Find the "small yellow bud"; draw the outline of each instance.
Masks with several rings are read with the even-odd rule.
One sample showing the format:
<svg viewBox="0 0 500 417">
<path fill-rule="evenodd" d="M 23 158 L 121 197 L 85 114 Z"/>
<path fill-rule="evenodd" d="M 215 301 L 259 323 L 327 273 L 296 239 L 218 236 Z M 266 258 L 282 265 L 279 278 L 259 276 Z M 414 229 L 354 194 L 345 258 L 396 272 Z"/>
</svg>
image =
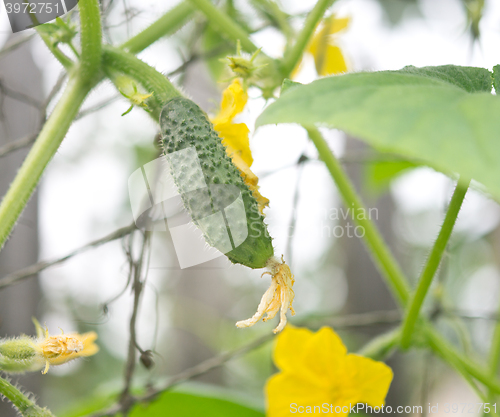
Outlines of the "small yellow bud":
<svg viewBox="0 0 500 417">
<path fill-rule="evenodd" d="M 33 320 L 37 330 L 37 338 L 25 336 L 17 338 L 0 340 L 0 370 L 13 373 L 35 371 L 44 368 L 43 373 L 45 375 L 51 365 L 59 365 L 80 357 L 84 357 L 94 355 L 100 348 L 93 342 L 97 339 L 97 335 L 94 331 L 83 334 L 74 333 L 67 335 L 63 334 L 55 336 L 50 336 L 47 329 L 43 329 L 35 318 Z"/>
<path fill-rule="evenodd" d="M 149 93 L 141 93 L 138 89 L 136 82 L 130 78 L 125 76 L 117 76 L 114 81 L 120 93 L 125 97 L 130 100 L 131 104 L 130 108 L 125 112 L 121 115 L 123 116 L 127 114 L 132 110 L 133 106 L 137 106 L 141 107 L 146 110 L 148 110 L 148 107 L 146 101 L 149 98 L 153 96 L 153 92 Z"/>
</svg>

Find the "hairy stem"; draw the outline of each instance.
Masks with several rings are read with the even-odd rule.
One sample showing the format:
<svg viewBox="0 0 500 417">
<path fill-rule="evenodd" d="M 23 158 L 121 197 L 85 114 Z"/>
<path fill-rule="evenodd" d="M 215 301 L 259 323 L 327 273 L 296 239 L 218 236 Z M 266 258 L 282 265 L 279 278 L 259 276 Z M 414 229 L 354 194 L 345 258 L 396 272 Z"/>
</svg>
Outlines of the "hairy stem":
<svg viewBox="0 0 500 417">
<path fill-rule="evenodd" d="M 65 54 L 56 46 L 54 46 L 49 36 L 41 30 L 37 30 L 37 31 L 41 38 L 48 48 L 53 55 L 68 72 L 72 69 L 74 65 L 74 61 Z"/>
<path fill-rule="evenodd" d="M 490 372 L 461 354 L 454 348 L 438 333 L 428 325 L 424 331 L 428 341 L 429 345 L 436 354 L 444 359 L 448 363 L 454 367 L 457 371 L 465 377 L 470 375 L 483 384 L 493 393 L 500 394 L 500 382 L 491 376 Z"/>
<path fill-rule="evenodd" d="M 43 409 L 38 406 L 18 389 L 6 380 L 0 377 L 0 394 L 4 396 L 18 409 L 22 416 L 31 417 L 54 417 L 52 413 L 48 409 Z"/>
<path fill-rule="evenodd" d="M 173 33 L 184 25 L 193 13 L 193 8 L 188 1 L 183 1 L 167 12 L 160 18 L 138 34 L 126 41 L 121 47 L 130 53 L 137 54 L 162 37 Z"/>
<path fill-rule="evenodd" d="M 112 81 L 116 78 L 116 74 L 123 74 L 130 77 L 139 83 L 149 92 L 154 92 L 153 97 L 148 102 L 153 117 L 158 120 L 163 104 L 171 98 L 182 95 L 177 90 L 170 82 L 167 77 L 160 73 L 150 66 L 134 56 L 134 55 L 117 48 L 106 46 L 103 49 L 103 65 L 106 73 Z"/>
<path fill-rule="evenodd" d="M 500 363 L 500 320 L 497 320 L 495 326 L 492 340 L 489 354 L 489 358 L 488 365 L 490 373 L 491 378 L 496 378 L 499 369 Z M 495 394 L 491 389 L 488 389 L 487 402 L 493 403 Z M 500 305 L 497 312 L 500 314 Z"/>
<path fill-rule="evenodd" d="M 410 295 L 408 282 L 373 223 L 363 215 L 363 219 L 355 219 L 360 226 L 364 227 L 366 240 L 376 264 L 378 265 L 392 292 L 403 307 L 408 304 Z M 470 376 L 483 384 L 494 393 L 500 393 L 500 383 L 486 370 L 460 353 L 445 339 L 438 334 L 432 327 L 430 323 L 424 320 L 422 328 L 424 336 L 427 340 L 428 345 L 437 355 L 441 357 L 455 369 L 476 389 Z M 333 178 L 346 205 L 353 207 L 354 211 L 365 210 L 352 184 L 319 131 L 313 127 L 306 127 L 308 133 Z"/>
<path fill-rule="evenodd" d="M 0 205 L 0 250 L 4 244 L 37 185 L 47 165 L 56 152 L 86 96 L 95 83 L 101 60 L 101 31 L 99 6 L 97 0 L 80 0 L 79 5 L 81 24 L 81 45 L 82 49 L 80 66 L 74 70 L 62 97 L 42 129 L 36 141 L 22 165 Z"/>
<path fill-rule="evenodd" d="M 79 76 L 71 77 L 60 100 L 42 129 L 37 139 L 18 172 L 8 191 L 0 204 L 0 248 L 3 246 L 21 213 L 26 205 L 40 179 L 45 168 L 54 155 L 65 136 L 73 120 L 90 89 L 90 85 L 81 82 Z"/>
<path fill-rule="evenodd" d="M 96 76 L 101 65 L 101 48 L 102 30 L 101 26 L 99 2 L 96 0 L 80 0 L 79 3 L 81 43 L 80 72 L 80 77 L 83 82 L 91 82 Z"/>
<path fill-rule="evenodd" d="M 378 230 L 371 220 L 365 216 L 353 216 L 353 220 L 365 231 L 365 241 L 369 248 L 373 258 L 380 271 L 400 303 L 404 305 L 408 302 L 410 294 L 409 287 L 403 273 L 400 269 L 398 264 L 389 250 Z M 355 189 L 336 158 L 331 151 L 318 129 L 314 127 L 306 127 L 309 136 L 318 150 L 320 158 L 322 159 L 335 182 L 346 206 L 353 208 L 353 212 L 367 212 Z"/>
<path fill-rule="evenodd" d="M 369 357 L 375 360 L 384 360 L 394 352 L 398 345 L 398 342 L 400 338 L 400 330 L 399 328 L 380 335 L 372 340 L 361 349 L 358 353 L 363 356 Z"/>
<path fill-rule="evenodd" d="M 452 232 L 460 210 L 469 186 L 470 180 L 464 181 L 458 181 L 443 223 L 425 266 L 421 274 L 416 291 L 408 308 L 405 320 L 402 326 L 401 342 L 401 347 L 405 349 L 409 347 L 411 342 L 411 337 L 422 306 L 433 279 L 439 266 Z"/>
<path fill-rule="evenodd" d="M 248 33 L 222 10 L 216 7 L 208 0 L 189 0 L 191 4 L 204 13 L 208 20 L 213 26 L 213 28 L 219 31 L 236 42 L 239 40 L 243 50 L 252 54 L 257 48 L 250 39 Z"/>
<path fill-rule="evenodd" d="M 335 0 L 318 0 L 314 7 L 307 17 L 304 26 L 299 34 L 295 43 L 287 52 L 284 57 L 282 65 L 282 72 L 284 77 L 288 77 L 299 63 L 304 51 L 308 44 L 314 32 L 316 27 L 328 8 L 332 5 Z"/>
</svg>

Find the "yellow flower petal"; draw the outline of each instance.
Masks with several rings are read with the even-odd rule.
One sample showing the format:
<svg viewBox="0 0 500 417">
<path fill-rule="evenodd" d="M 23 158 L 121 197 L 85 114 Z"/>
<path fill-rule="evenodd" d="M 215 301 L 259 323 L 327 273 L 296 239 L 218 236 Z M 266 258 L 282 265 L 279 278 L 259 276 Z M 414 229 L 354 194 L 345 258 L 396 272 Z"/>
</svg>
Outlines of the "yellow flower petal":
<svg viewBox="0 0 500 417">
<path fill-rule="evenodd" d="M 335 15 L 331 15 L 329 19 L 328 18 L 329 28 L 329 32 L 330 34 L 334 34 L 343 30 L 347 28 L 350 22 L 350 18 L 349 17 L 343 18 L 336 18 Z"/>
<path fill-rule="evenodd" d="M 347 71 L 347 66 L 343 55 L 341 49 L 337 46 L 331 45 L 327 45 L 324 55 L 315 59 L 316 68 L 319 76 L 325 76 L 335 74 L 343 73 Z"/>
<path fill-rule="evenodd" d="M 305 375 L 280 373 L 271 377 L 268 381 L 265 388 L 267 400 L 266 408 L 267 408 L 266 416 L 271 417 L 281 417 L 290 416 L 291 408 L 295 405 L 304 407 L 304 411 L 307 406 L 313 407 L 322 404 L 328 396 L 328 388 L 318 385 L 316 381 L 309 379 Z"/>
<path fill-rule="evenodd" d="M 226 153 L 231 157 L 234 164 L 240 171 L 245 183 L 246 183 L 252 192 L 253 196 L 257 201 L 260 213 L 263 214 L 263 209 L 269 205 L 269 200 L 259 193 L 258 178 L 250 169 L 253 159 L 249 144 L 249 128 L 243 123 L 232 123 L 232 119 L 241 112 L 246 104 L 248 97 L 239 80 L 235 79 L 230 86 L 224 90 L 221 106 L 221 110 L 217 116 L 211 120 L 214 125 L 214 129 L 219 135 L 226 149 Z"/>
<path fill-rule="evenodd" d="M 221 109 L 219 113 L 212 121 L 216 130 L 219 130 L 215 127 L 220 124 L 230 123 L 234 117 L 242 111 L 245 106 L 248 99 L 248 96 L 246 92 L 243 88 L 239 80 L 235 79 L 229 87 L 224 90 L 221 105 Z"/>
<path fill-rule="evenodd" d="M 45 359 L 46 365 L 43 374 L 47 373 L 50 365 L 58 365 L 63 364 L 77 358 L 91 356 L 98 352 L 99 348 L 94 342 L 97 338 L 96 332 L 90 332 L 83 334 L 63 334 L 50 337 L 46 329 L 44 338 L 36 343 L 35 347 L 41 357 Z"/>
<path fill-rule="evenodd" d="M 227 154 L 231 157 L 234 165 L 238 168 L 245 183 L 249 188 L 252 193 L 253 197 L 257 200 L 259 211 L 262 215 L 265 207 L 269 206 L 269 200 L 265 197 L 260 194 L 259 189 L 258 182 L 258 178 L 250 169 L 247 163 L 243 160 L 241 156 L 230 147 L 228 146 L 226 149 Z"/>
<path fill-rule="evenodd" d="M 319 76 L 323 76 L 341 73 L 347 71 L 347 66 L 341 50 L 334 42 L 332 35 L 343 30 L 348 26 L 350 19 L 348 18 L 336 19 L 333 15 L 323 21 L 321 29 L 317 31 L 307 49 L 314 57 L 316 69 Z"/>
<path fill-rule="evenodd" d="M 383 363 L 375 361 L 369 358 L 353 354 L 348 354 L 346 360 L 346 366 L 350 374 L 351 388 L 354 392 L 352 402 L 365 402 L 373 407 L 377 406 L 381 406 L 385 404 L 385 398 L 393 377 L 393 373 L 390 367 Z"/>
<path fill-rule="evenodd" d="M 292 326 L 288 326 L 278 337 L 274 348 L 273 359 L 278 368 L 283 371 L 294 371 L 297 367 L 297 365 L 304 355 L 305 347 L 309 342 L 313 336 L 313 332 L 306 328 L 297 328 Z M 293 349 L 289 348 L 293 345 Z"/>
<path fill-rule="evenodd" d="M 275 363 L 283 371 L 270 378 L 266 387 L 267 403 L 267 417 L 279 417 L 295 413 L 334 413 L 338 416 L 347 416 L 351 405 L 366 403 L 374 407 L 383 405 L 393 376 L 392 370 L 385 364 L 358 355 L 348 354 L 346 349 L 339 336 L 331 328 L 323 328 L 314 333 L 306 329 L 287 328 L 278 338 L 274 352 Z M 294 403 L 295 411 L 289 405 Z M 326 403 L 328 410 L 323 408 Z"/>
<path fill-rule="evenodd" d="M 250 167 L 254 163 L 249 144 L 249 136 L 248 138 L 249 131 L 248 127 L 243 123 L 236 124 L 228 123 L 214 125 L 214 128 L 222 139 L 222 143 L 228 148 L 228 155 L 231 156 L 235 153 L 239 155 L 246 164 Z"/>
<path fill-rule="evenodd" d="M 316 374 L 320 378 L 331 381 L 338 377 L 344 360 L 347 354 L 347 350 L 340 337 L 330 327 L 323 327 L 311 337 L 305 348 L 305 354 L 303 360 L 304 365 L 312 372 Z"/>
</svg>

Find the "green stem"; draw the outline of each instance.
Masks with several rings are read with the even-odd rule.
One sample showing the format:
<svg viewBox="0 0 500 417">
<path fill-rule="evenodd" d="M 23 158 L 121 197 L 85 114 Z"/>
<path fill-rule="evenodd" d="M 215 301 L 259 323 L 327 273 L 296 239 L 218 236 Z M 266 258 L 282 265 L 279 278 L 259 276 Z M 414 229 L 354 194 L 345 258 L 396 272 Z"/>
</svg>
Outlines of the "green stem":
<svg viewBox="0 0 500 417">
<path fill-rule="evenodd" d="M 289 16 L 284 12 L 283 12 L 279 6 L 275 1 L 271 0 L 251 0 L 252 4 L 253 2 L 258 10 L 260 6 L 260 8 L 267 12 L 275 22 L 285 37 L 289 40 L 293 37 L 293 31 L 288 21 Z"/>
<path fill-rule="evenodd" d="M 398 264 L 388 249 L 382 237 L 376 227 L 368 216 L 353 216 L 353 220 L 363 229 L 365 233 L 364 237 L 371 251 L 372 257 L 398 300 L 403 306 L 407 304 L 410 294 L 409 287 L 403 273 L 400 269 Z M 314 127 L 306 127 L 309 136 L 318 150 L 320 157 L 325 164 L 336 184 L 346 206 L 352 208 L 354 213 L 368 213 L 365 208 L 349 179 L 336 158 L 331 151 L 318 129 Z"/>
<path fill-rule="evenodd" d="M 101 65 L 101 44 L 102 34 L 99 3 L 98 0 L 80 0 L 79 3 L 81 43 L 80 74 L 82 82 L 92 82 L 95 78 Z"/>
<path fill-rule="evenodd" d="M 2 248 L 17 220 L 27 203 L 39 181 L 45 168 L 59 147 L 80 107 L 91 87 L 88 83 L 83 83 L 78 76 L 71 77 L 61 98 L 48 119 L 11 185 L 0 205 L 0 249 Z"/>
<path fill-rule="evenodd" d="M 489 354 L 489 366 L 490 374 L 491 378 L 496 378 L 500 364 L 500 320 L 498 320 L 495 325 L 492 341 Z M 490 389 L 488 393 L 488 402 L 493 402 L 494 398 L 494 392 Z M 497 311 L 500 315 L 500 305 Z"/>
<path fill-rule="evenodd" d="M 95 83 L 101 61 L 101 32 L 99 4 L 97 0 L 81 0 L 79 4 L 81 27 L 81 58 L 80 65 L 71 77 L 63 95 L 45 124 L 0 205 L 0 250 L 4 244 L 37 185 L 45 168 L 56 152 L 86 96 Z"/>
<path fill-rule="evenodd" d="M 287 52 L 284 57 L 282 65 L 282 70 L 284 77 L 288 78 L 289 76 L 296 67 L 300 61 L 304 51 L 306 48 L 314 32 L 316 27 L 328 8 L 332 5 L 335 0 L 318 0 L 314 7 L 307 17 L 304 26 L 299 34 L 295 43 Z"/>
<path fill-rule="evenodd" d="M 54 46 L 49 36 L 41 30 L 37 30 L 38 33 L 43 41 L 54 56 L 68 72 L 71 70 L 75 63 L 56 46 Z"/>
<path fill-rule="evenodd" d="M 150 45 L 165 35 L 172 34 L 184 25 L 193 12 L 193 8 L 189 2 L 190 1 L 182 1 L 182 2 L 167 12 L 161 17 L 141 32 L 128 40 L 121 46 L 123 49 L 131 53 L 136 54 L 147 48 Z"/>
<path fill-rule="evenodd" d="M 106 73 L 112 81 L 116 78 L 115 74 L 119 73 L 127 75 L 139 83 L 149 92 L 153 92 L 154 95 L 149 103 L 153 103 L 150 107 L 152 111 L 152 116 L 158 120 L 161 109 L 166 101 L 174 97 L 181 95 L 165 76 L 133 55 L 120 49 L 109 46 L 103 47 L 103 65 Z"/>
<path fill-rule="evenodd" d="M 420 310 L 422 306 L 433 279 L 439 266 L 447 244 L 449 240 L 469 186 L 470 180 L 464 181 L 459 180 L 452 197 L 443 223 L 425 266 L 420 277 L 417 289 L 412 299 L 402 327 L 401 345 L 404 350 L 410 346 L 413 330 L 420 313 Z"/>
<path fill-rule="evenodd" d="M 191 4 L 204 13 L 210 23 L 212 24 L 213 28 L 219 31 L 235 41 L 239 40 L 243 49 L 247 52 L 254 53 L 257 48 L 250 39 L 248 33 L 222 10 L 220 8 L 216 8 L 209 0 L 189 0 Z"/>
<path fill-rule="evenodd" d="M 455 368 L 460 374 L 474 377 L 478 381 L 484 385 L 492 392 L 500 395 L 500 382 L 491 376 L 490 372 L 481 366 L 460 354 L 456 349 L 449 344 L 442 336 L 429 326 L 427 325 L 424 331 L 428 341 L 429 345 L 436 354 L 441 357 Z"/>
<path fill-rule="evenodd" d="M 382 334 L 371 341 L 361 349 L 358 353 L 360 355 L 371 358 L 375 360 L 384 360 L 393 353 L 396 348 L 397 348 L 400 337 L 400 330 L 399 328 L 386 333 Z"/>
<path fill-rule="evenodd" d="M 375 226 L 366 216 L 356 216 L 357 223 L 364 228 L 366 240 L 377 265 L 381 270 L 383 276 L 388 282 L 390 288 L 402 306 L 408 305 L 410 294 L 406 278 L 400 270 L 396 261 L 392 256 Z M 470 376 L 474 378 L 496 393 L 500 393 L 500 382 L 491 377 L 490 373 L 483 369 L 476 363 L 466 358 L 461 354 L 432 328 L 429 323 L 424 321 L 423 329 L 429 345 L 435 353 L 444 359 L 460 373 L 468 382 L 472 382 Z M 313 127 L 306 127 L 308 133 L 333 178 L 346 205 L 353 208 L 354 212 L 366 212 L 350 181 L 319 131 Z"/>
<path fill-rule="evenodd" d="M 18 409 L 22 416 L 31 417 L 54 417 L 52 413 L 48 409 L 43 409 L 38 406 L 31 400 L 19 390 L 8 381 L 0 377 L 0 393 L 11 401 L 14 406 Z"/>
</svg>

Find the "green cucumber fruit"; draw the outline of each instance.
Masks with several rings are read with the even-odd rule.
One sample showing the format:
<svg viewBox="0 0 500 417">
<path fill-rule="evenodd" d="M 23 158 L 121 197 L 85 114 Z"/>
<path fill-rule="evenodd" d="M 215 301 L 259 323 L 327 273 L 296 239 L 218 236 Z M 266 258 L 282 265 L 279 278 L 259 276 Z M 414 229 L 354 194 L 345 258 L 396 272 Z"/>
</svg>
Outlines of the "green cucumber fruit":
<svg viewBox="0 0 500 417">
<path fill-rule="evenodd" d="M 244 182 L 240 172 L 226 152 L 225 148 L 207 116 L 193 101 L 183 97 L 175 97 L 164 105 L 160 117 L 163 149 L 170 164 L 170 170 L 185 206 L 195 223 L 202 231 L 207 243 L 223 252 L 231 262 L 242 264 L 254 269 L 265 267 L 268 260 L 274 253 L 271 239 L 264 221 L 264 216 L 260 214 L 257 202 L 248 186 Z"/>
</svg>

